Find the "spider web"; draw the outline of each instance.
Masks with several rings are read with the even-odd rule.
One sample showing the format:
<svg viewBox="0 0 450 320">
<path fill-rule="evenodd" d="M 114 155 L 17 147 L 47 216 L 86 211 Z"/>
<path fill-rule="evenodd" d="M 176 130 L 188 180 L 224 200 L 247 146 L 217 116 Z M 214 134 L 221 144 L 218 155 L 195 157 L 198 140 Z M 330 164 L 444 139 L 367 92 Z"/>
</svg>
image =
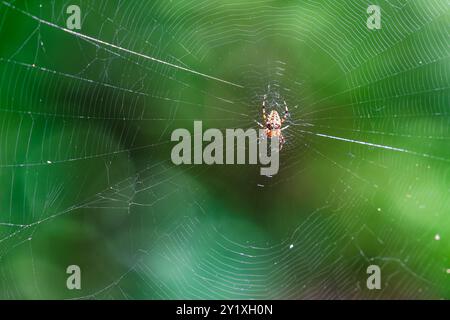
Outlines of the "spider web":
<svg viewBox="0 0 450 320">
<path fill-rule="evenodd" d="M 0 1 L 0 152 L 0 298 L 240 299 L 367 298 L 449 298 L 450 174 L 448 1 L 378 1 L 382 9 L 382 29 L 374 31 L 366 27 L 368 1 L 203 1 Z M 257 128 L 264 94 L 269 94 L 269 108 L 283 112 L 283 100 L 290 108 L 279 174 L 270 178 L 260 176 L 258 166 L 174 166 L 170 160 L 170 133 L 177 128 L 192 128 L 193 120 L 202 120 L 204 128 Z M 76 3 L 82 10 L 82 30 L 66 30 L 66 7 Z M 374 263 L 382 269 L 382 290 L 371 291 L 366 288 L 366 268 Z M 82 291 L 66 289 L 67 265 L 78 264 L 82 271 Z"/>
</svg>

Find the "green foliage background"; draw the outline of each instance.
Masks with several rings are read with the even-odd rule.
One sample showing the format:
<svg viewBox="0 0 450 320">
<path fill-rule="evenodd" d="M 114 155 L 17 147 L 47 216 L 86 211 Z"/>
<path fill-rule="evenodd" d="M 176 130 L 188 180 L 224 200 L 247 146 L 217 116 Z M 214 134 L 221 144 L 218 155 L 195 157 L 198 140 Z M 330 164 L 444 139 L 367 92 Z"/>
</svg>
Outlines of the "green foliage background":
<svg viewBox="0 0 450 320">
<path fill-rule="evenodd" d="M 29 1 L 0 2 L 0 298 L 193 299 L 409 298 L 420 299 L 450 298 L 450 220 L 449 3 L 443 0 L 377 0 L 382 9 L 382 30 L 369 30 L 366 26 L 368 1 L 352 0 L 333 1 L 199 0 L 155 1 Z M 279 174 L 269 179 L 259 176 L 258 166 L 174 166 L 170 160 L 170 133 L 178 127 L 191 129 L 193 120 L 202 120 L 204 128 L 256 128 L 255 120 L 261 122 L 261 99 L 270 84 L 271 108 L 285 98 L 291 112 Z M 117 46 L 112 47 L 65 31 L 67 6 L 77 4 L 82 10 L 82 34 Z M 382 291 L 366 290 L 366 268 L 375 263 L 382 269 Z M 78 264 L 82 271 L 82 290 L 66 289 L 66 266 Z M 238 87 L 168 66 L 143 56 L 151 57 L 243 86 Z"/>
</svg>

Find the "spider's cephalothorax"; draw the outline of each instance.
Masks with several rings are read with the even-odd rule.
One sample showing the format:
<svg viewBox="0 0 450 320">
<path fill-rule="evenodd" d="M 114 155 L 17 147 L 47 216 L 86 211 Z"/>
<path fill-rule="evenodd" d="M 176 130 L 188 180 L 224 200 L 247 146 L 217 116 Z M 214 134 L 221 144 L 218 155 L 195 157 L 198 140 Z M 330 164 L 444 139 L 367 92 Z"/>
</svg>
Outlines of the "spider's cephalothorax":
<svg viewBox="0 0 450 320">
<path fill-rule="evenodd" d="M 282 119 L 279 114 L 276 110 L 271 110 L 267 117 L 266 110 L 267 95 L 264 95 L 262 106 L 262 114 L 263 120 L 264 125 L 258 122 L 260 127 L 264 128 L 264 133 L 267 138 L 278 137 L 279 140 L 280 150 L 285 142 L 284 136 L 281 132 L 289 126 L 281 127 L 289 115 L 288 107 L 284 100 L 284 104 L 285 110 Z"/>
</svg>

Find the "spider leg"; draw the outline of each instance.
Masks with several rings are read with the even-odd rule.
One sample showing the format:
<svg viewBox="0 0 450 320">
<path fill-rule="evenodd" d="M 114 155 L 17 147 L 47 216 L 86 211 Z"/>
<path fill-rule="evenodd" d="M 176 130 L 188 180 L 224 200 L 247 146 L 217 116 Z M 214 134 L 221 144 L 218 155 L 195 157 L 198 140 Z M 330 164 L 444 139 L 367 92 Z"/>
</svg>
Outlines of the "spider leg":
<svg viewBox="0 0 450 320">
<path fill-rule="evenodd" d="M 262 107 L 262 114 L 264 122 L 265 124 L 267 119 L 266 115 L 266 111 L 265 107 L 266 109 L 267 94 L 265 94 L 263 98 Z"/>
<path fill-rule="evenodd" d="M 257 143 L 260 144 L 262 140 L 264 140 L 268 137 L 263 133 L 259 135 L 257 139 Z"/>
<path fill-rule="evenodd" d="M 255 121 L 261 128 L 265 128 L 261 123 L 255 120 Z"/>
<path fill-rule="evenodd" d="M 280 152 L 285 142 L 284 136 L 281 134 L 279 137 L 279 150 Z"/>
<path fill-rule="evenodd" d="M 285 129 L 289 128 L 289 125 L 286 126 L 282 128 L 281 127 L 281 131 L 285 130 Z"/>
<path fill-rule="evenodd" d="M 285 109 L 283 117 L 281 120 L 281 124 L 282 123 L 286 120 L 289 115 L 290 117 L 290 115 L 286 101 L 284 101 L 284 105 Z"/>
</svg>

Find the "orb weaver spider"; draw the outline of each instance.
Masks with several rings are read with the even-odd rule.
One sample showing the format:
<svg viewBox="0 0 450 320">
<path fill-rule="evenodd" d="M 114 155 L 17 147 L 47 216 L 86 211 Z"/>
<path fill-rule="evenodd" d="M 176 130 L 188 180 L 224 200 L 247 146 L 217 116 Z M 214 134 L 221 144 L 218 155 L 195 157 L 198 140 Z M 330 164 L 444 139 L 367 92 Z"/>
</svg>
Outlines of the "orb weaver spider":
<svg viewBox="0 0 450 320">
<path fill-rule="evenodd" d="M 268 117 L 266 113 L 267 97 L 266 93 L 263 98 L 262 107 L 262 116 L 264 125 L 256 121 L 259 126 L 264 129 L 264 136 L 267 138 L 278 137 L 279 141 L 279 150 L 281 150 L 284 143 L 285 143 L 285 139 L 282 133 L 282 131 L 288 128 L 289 126 L 282 127 L 283 124 L 289 115 L 290 115 L 286 101 L 283 101 L 285 110 L 282 119 L 279 114 L 276 110 L 271 110 Z"/>
</svg>

